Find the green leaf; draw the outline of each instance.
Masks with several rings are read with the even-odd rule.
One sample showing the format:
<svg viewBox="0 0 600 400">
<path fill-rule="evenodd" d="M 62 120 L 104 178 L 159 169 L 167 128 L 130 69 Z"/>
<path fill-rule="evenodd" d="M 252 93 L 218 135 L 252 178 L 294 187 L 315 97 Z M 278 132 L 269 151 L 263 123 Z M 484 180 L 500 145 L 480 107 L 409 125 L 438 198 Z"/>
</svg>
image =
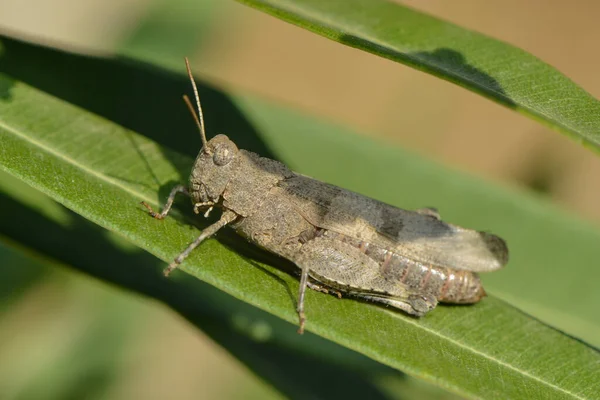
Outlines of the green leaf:
<svg viewBox="0 0 600 400">
<path fill-rule="evenodd" d="M 524 194 L 498 189 L 397 149 L 367 140 L 339 127 L 317 121 L 244 95 L 223 93 L 202 86 L 201 90 L 210 129 L 228 133 L 239 144 L 244 138 L 246 148 L 271 150 L 297 170 L 406 208 L 436 203 L 447 220 L 476 228 L 492 230 L 508 240 L 514 259 L 505 270 L 489 275 L 491 286 L 538 301 L 554 288 L 569 289 L 576 284 L 580 298 L 557 304 L 590 322 L 594 319 L 580 312 L 587 302 L 594 305 L 593 279 L 581 280 L 582 273 L 589 277 L 596 272 L 584 269 L 600 256 L 597 246 L 588 246 L 600 240 L 598 230 Z M 308 330 L 381 362 L 465 396 L 484 398 L 594 398 L 598 392 L 600 354 L 594 349 L 543 324 L 492 296 L 472 307 L 442 306 L 418 320 L 382 307 L 311 292 L 307 296 Z M 157 206 L 175 182 L 185 180 L 193 159 L 26 85 L 4 74 L 0 80 L 0 167 L 95 223 L 113 231 L 164 260 L 170 260 L 198 235 L 197 223 L 204 227 L 207 222 L 190 218 L 189 212 L 158 221 L 149 218 L 137 202 L 144 200 Z M 254 248 L 230 232 L 223 232 L 193 253 L 182 268 L 185 273 L 175 273 L 170 282 L 175 288 L 196 277 L 239 299 L 295 324 L 295 294 L 298 280 L 283 271 L 294 267 Z M 52 76 L 41 77 L 27 69 L 27 57 L 43 59 L 44 51 L 18 46 L 4 39 L 5 53 L 0 61 L 0 69 L 22 76 L 91 108 L 144 128 L 139 130 L 173 147 L 181 146 L 172 133 L 187 141 L 186 153 L 198 148 L 191 121 L 185 133 L 175 125 L 180 114 L 147 112 L 157 105 L 151 96 L 132 97 L 100 96 L 72 74 L 52 86 Z M 137 76 L 140 87 L 153 87 L 170 93 L 181 88 L 186 78 L 144 70 L 131 62 L 83 59 L 85 76 L 93 78 L 102 94 L 110 93 L 110 79 L 123 83 L 125 76 Z M 292 327 L 269 325 L 263 340 L 288 334 L 288 342 L 307 349 L 307 338 L 296 336 Z M 45 70 L 68 64 L 69 55 L 52 54 Z M 163 137 L 152 126 L 165 118 L 173 123 Z M 133 274 L 128 264 L 105 263 L 103 268 Z M 150 265 L 134 274 L 137 279 L 160 272 Z M 128 104 L 127 114 L 108 106 L 117 100 Z M 570 254 L 569 264 L 562 264 L 564 248 L 581 250 Z M 179 310 L 186 305 L 172 301 L 173 289 L 164 300 Z M 237 130 L 217 129 L 235 122 Z M 110 68 L 111 76 L 101 74 L 104 67 Z M 142 120 L 126 119 L 130 115 L 143 116 Z M 527 292 L 510 288 L 527 286 Z M 550 295 L 560 299 L 560 289 Z M 182 203 L 178 210 L 190 210 Z M 174 105 L 180 97 L 172 95 Z M 131 279 L 120 284 L 131 285 Z"/>
<path fill-rule="evenodd" d="M 420 398 L 439 398 L 441 390 L 420 383 L 402 374 L 328 341 L 309 335 L 302 342 L 297 341 L 294 329 L 287 323 L 236 299 L 192 277 L 175 282 L 163 278 L 160 271 L 164 266 L 162 262 L 149 254 L 134 248 L 122 239 L 90 222 L 4 172 L 0 171 L 0 208 L 20 222 L 16 224 L 6 219 L 0 220 L 0 233 L 54 260 L 69 264 L 95 277 L 161 300 L 172 307 L 251 369 L 289 397 L 315 398 L 360 396 L 370 398 L 385 398 L 386 391 L 403 394 L 413 393 Z M 11 269 L 0 269 L 0 282 L 11 282 L 13 291 L 19 291 L 19 278 L 32 275 L 40 269 L 40 260 L 36 263 L 14 252 L 3 251 L 0 241 L 0 259 L 4 264 L 11 265 Z M 112 318 L 127 320 L 127 324 L 107 321 L 101 322 L 122 329 L 139 323 L 139 312 L 121 304 L 114 304 Z M 64 368 L 74 374 L 84 374 L 90 367 L 90 360 L 80 358 L 75 372 L 67 364 Z M 71 390 L 72 382 L 54 378 L 52 384 L 64 391 Z M 94 304 L 101 310 L 93 310 L 94 314 L 108 311 L 105 302 L 98 302 L 96 290 L 91 294 L 95 299 Z M 93 341 L 96 348 L 105 334 L 95 335 L 86 342 Z M 29 226 L 35 226 L 45 235 L 30 235 Z M 26 373 L 13 367 L 11 378 Z M 90 291 L 88 282 L 79 291 L 87 296 Z M 95 374 L 114 375 L 114 371 L 100 370 Z M 15 364 L 13 359 L 3 360 L 0 366 Z M 53 374 L 45 370 L 38 375 L 45 377 Z M 82 354 L 87 351 L 77 347 L 75 354 Z M 46 270 L 57 266 L 47 262 Z M 35 390 L 28 387 L 19 387 L 18 390 Z M 321 359 L 320 354 L 328 354 L 327 359 Z M 133 313 L 137 319 L 132 319 L 127 313 Z M 447 392 L 443 398 L 453 398 Z"/>
<path fill-rule="evenodd" d="M 243 3 L 333 40 L 410 66 L 450 81 L 537 120 L 554 129 L 567 134 L 596 151 L 600 151 L 600 102 L 594 98 L 557 70 L 528 53 L 518 48 L 386 0 L 237 0 Z"/>
</svg>

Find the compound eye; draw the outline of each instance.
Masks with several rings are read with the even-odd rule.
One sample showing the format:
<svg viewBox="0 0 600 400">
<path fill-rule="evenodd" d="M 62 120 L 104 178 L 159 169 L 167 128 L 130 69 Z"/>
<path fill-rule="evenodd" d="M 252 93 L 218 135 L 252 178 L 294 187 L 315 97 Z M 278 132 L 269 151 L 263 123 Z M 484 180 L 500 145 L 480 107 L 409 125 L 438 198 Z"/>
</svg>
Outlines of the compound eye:
<svg viewBox="0 0 600 400">
<path fill-rule="evenodd" d="M 217 147 L 214 151 L 213 158 L 214 163 L 219 166 L 223 166 L 229 163 L 234 157 L 234 152 L 226 145 L 222 145 Z"/>
</svg>

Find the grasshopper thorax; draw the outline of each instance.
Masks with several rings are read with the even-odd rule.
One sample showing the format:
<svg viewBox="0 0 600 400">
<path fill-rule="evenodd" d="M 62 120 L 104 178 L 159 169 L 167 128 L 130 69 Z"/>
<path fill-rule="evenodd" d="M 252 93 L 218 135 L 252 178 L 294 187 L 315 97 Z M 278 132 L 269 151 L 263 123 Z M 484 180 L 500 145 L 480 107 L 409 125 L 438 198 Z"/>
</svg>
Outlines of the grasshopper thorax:
<svg viewBox="0 0 600 400">
<path fill-rule="evenodd" d="M 189 189 L 191 198 L 194 204 L 203 204 L 209 206 L 219 202 L 223 193 L 234 174 L 235 159 L 239 156 L 239 151 L 236 145 L 226 136 L 221 134 L 216 136 L 207 142 L 198 155 L 196 159 L 190 175 Z"/>
</svg>

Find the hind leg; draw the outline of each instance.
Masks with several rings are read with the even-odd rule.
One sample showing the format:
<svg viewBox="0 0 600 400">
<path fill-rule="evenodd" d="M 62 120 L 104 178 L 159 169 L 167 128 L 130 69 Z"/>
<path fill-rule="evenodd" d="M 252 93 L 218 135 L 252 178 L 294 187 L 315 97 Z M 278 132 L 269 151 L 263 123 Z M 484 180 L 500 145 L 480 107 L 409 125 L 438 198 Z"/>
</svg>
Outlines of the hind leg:
<svg viewBox="0 0 600 400">
<path fill-rule="evenodd" d="M 389 305 L 411 314 L 420 316 L 435 307 L 437 303 L 436 299 L 426 295 L 399 282 L 390 282 L 381 274 L 379 264 L 355 247 L 341 241 L 326 237 L 316 237 L 303 245 L 298 255 L 292 260 L 302 270 L 297 310 L 300 323 L 299 333 L 303 332 L 306 319 L 304 311 L 304 302 L 306 289 L 309 285 L 309 275 L 319 282 L 320 287 L 334 288 L 342 292 L 365 299 Z"/>
<path fill-rule="evenodd" d="M 372 295 L 361 293 L 356 296 L 362 299 L 388 305 L 401 310 L 409 314 L 421 317 L 437 305 L 437 301 L 434 297 L 426 295 L 410 295 L 403 299 L 391 297 Z"/>
</svg>

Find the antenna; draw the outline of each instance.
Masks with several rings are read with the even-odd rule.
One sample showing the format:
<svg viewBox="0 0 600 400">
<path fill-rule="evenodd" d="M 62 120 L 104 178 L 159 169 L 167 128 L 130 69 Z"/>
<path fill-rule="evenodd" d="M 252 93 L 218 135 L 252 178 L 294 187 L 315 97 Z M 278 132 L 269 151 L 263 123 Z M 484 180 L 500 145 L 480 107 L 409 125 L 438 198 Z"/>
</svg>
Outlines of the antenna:
<svg viewBox="0 0 600 400">
<path fill-rule="evenodd" d="M 185 56 L 186 69 L 193 88 L 194 93 L 197 107 L 198 115 L 195 111 L 188 96 L 184 94 L 183 98 L 191 112 L 197 125 L 201 135 L 203 146 L 206 150 L 206 145 L 207 143 L 204 125 L 204 120 L 198 92 L 197 87 L 192 74 L 188 58 Z"/>
</svg>

